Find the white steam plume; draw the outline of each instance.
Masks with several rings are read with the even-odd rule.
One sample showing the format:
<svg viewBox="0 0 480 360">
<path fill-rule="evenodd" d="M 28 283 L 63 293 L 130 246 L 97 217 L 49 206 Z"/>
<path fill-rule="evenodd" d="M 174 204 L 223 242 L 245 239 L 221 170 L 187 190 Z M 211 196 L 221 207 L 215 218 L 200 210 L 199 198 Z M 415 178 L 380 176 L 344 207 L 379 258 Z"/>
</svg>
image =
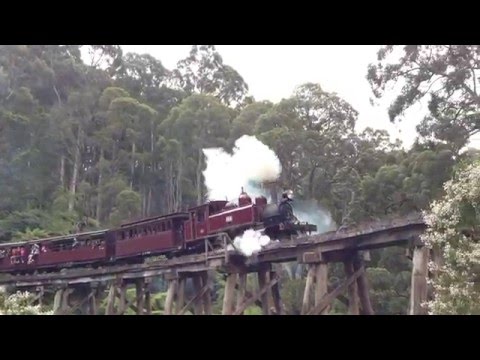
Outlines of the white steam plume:
<svg viewBox="0 0 480 360">
<path fill-rule="evenodd" d="M 330 231 L 335 230 L 337 227 L 329 212 L 314 200 L 305 200 L 295 199 L 292 203 L 294 213 L 298 219 L 302 222 L 307 222 L 313 224 L 317 226 L 317 233 L 322 233 Z"/>
<path fill-rule="evenodd" d="M 265 181 L 273 181 L 277 180 L 281 172 L 281 165 L 279 160 L 275 153 L 268 147 L 253 136 L 244 135 L 235 142 L 235 146 L 231 155 L 220 148 L 212 148 L 203 150 L 206 157 L 207 167 L 203 173 L 209 194 L 209 199 L 214 200 L 221 200 L 226 199 L 231 201 L 236 199 L 239 195 L 242 186 L 252 196 L 263 195 L 260 189 L 248 185 L 252 182 L 261 183 Z"/>
<path fill-rule="evenodd" d="M 235 248 L 248 257 L 260 251 L 266 245 L 272 241 L 267 235 L 262 235 L 260 231 L 252 230 L 254 229 L 249 229 L 244 232 L 241 236 L 237 236 L 234 240 L 234 244 Z"/>
</svg>

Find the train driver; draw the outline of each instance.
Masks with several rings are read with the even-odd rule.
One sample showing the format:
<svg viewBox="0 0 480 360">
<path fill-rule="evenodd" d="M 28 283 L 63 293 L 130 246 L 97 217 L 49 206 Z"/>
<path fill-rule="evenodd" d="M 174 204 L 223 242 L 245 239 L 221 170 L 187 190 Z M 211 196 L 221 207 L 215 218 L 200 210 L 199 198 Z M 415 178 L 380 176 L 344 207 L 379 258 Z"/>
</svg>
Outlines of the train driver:
<svg viewBox="0 0 480 360">
<path fill-rule="evenodd" d="M 279 205 L 279 209 L 280 213 L 288 222 L 292 222 L 297 221 L 296 217 L 294 216 L 293 209 L 291 202 L 293 202 L 293 191 L 289 190 L 282 192 L 282 198 Z"/>
</svg>

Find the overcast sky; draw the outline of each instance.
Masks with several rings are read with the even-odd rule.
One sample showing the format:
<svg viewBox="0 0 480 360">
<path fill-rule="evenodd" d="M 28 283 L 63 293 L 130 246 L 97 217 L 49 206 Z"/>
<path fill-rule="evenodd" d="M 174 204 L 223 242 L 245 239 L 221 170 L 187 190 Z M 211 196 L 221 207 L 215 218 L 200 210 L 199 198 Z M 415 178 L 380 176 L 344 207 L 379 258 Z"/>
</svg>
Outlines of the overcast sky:
<svg viewBox="0 0 480 360">
<path fill-rule="evenodd" d="M 360 130 L 368 126 L 378 129 L 387 129 L 393 139 L 400 138 L 407 147 L 413 143 L 416 135 L 415 126 L 423 117 L 426 111 L 426 106 L 417 106 L 408 111 L 403 122 L 395 125 L 389 122 L 387 112 L 388 106 L 395 93 L 381 100 L 379 105 L 372 106 L 369 100 L 372 95 L 366 76 L 368 64 L 376 61 L 376 53 L 380 46 L 369 45 L 215 45 L 225 63 L 236 69 L 248 84 L 250 93 L 257 101 L 266 100 L 276 102 L 291 95 L 295 87 L 307 82 L 319 83 L 325 91 L 336 93 L 351 104 L 359 113 L 357 129 Z M 188 56 L 191 45 L 122 45 L 125 52 L 148 53 L 160 60 L 169 69 L 173 69 L 178 61 Z"/>
</svg>

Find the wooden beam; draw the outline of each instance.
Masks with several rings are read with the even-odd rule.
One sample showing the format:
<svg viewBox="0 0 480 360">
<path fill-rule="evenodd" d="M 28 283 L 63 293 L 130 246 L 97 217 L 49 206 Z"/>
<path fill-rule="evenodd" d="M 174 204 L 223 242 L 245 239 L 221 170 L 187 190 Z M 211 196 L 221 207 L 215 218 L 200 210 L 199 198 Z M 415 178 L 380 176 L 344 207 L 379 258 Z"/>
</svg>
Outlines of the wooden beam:
<svg viewBox="0 0 480 360">
<path fill-rule="evenodd" d="M 234 309 L 233 310 L 234 304 L 234 294 L 237 275 L 236 273 L 231 273 L 229 274 L 228 274 L 225 286 L 223 304 L 222 315 L 230 315 L 233 313 Z"/>
<path fill-rule="evenodd" d="M 213 285 L 210 277 L 208 271 L 206 271 L 201 275 L 202 277 L 202 283 L 205 288 L 206 286 L 206 292 L 205 292 L 203 297 L 204 313 L 206 315 L 211 315 L 212 313 L 212 302 L 211 295 L 212 285 Z"/>
<path fill-rule="evenodd" d="M 363 272 L 357 280 L 358 292 L 361 307 L 363 315 L 374 315 L 374 311 L 371 304 L 369 295 L 369 291 L 368 280 L 365 272 Z M 364 259 L 361 257 L 355 257 L 354 262 L 354 270 L 356 271 L 364 266 Z"/>
<path fill-rule="evenodd" d="M 42 285 L 40 288 L 39 286 L 38 292 L 34 297 L 29 303 L 29 305 L 34 305 L 38 300 L 38 303 L 41 307 L 42 303 L 42 298 L 44 294 L 44 288 Z"/>
<path fill-rule="evenodd" d="M 268 272 L 269 271 L 261 269 L 263 270 L 258 271 L 258 277 L 259 289 L 265 289 L 261 296 L 262 305 L 262 309 L 263 315 L 270 315 L 269 298 L 270 298 L 269 294 L 271 293 L 270 288 L 271 287 L 266 286 L 269 282 Z"/>
<path fill-rule="evenodd" d="M 247 281 L 247 274 L 245 273 L 240 273 L 239 275 L 238 284 L 237 289 L 238 287 L 236 310 L 240 309 L 239 308 L 245 300 L 246 295 Z M 243 315 L 243 311 L 242 313 L 239 315 Z"/>
<path fill-rule="evenodd" d="M 348 288 L 348 294 L 349 304 L 348 311 L 350 315 L 359 315 L 359 299 L 357 282 L 352 282 Z M 344 263 L 345 273 L 347 277 L 351 277 L 354 272 L 353 259 L 352 257 Z"/>
<path fill-rule="evenodd" d="M 193 282 L 195 294 L 197 294 L 195 297 L 194 307 L 194 311 L 195 315 L 201 315 L 203 312 L 203 305 L 202 303 L 203 297 L 197 297 L 198 293 L 202 291 L 202 280 L 201 275 L 197 274 L 193 275 Z"/>
<path fill-rule="evenodd" d="M 428 289 L 427 285 L 428 267 L 429 249 L 425 247 L 415 247 L 413 255 L 413 265 L 411 283 L 411 294 L 409 315 L 427 315 L 427 309 L 423 307 L 423 303 L 427 301 Z"/>
<path fill-rule="evenodd" d="M 328 294 L 328 263 L 320 263 L 316 265 L 315 274 L 315 306 L 319 305 L 322 298 Z M 327 314 L 327 308 L 322 310 L 320 314 Z"/>
<path fill-rule="evenodd" d="M 307 315 L 314 315 L 318 314 L 334 301 L 336 297 L 346 291 L 351 284 L 356 281 L 359 276 L 365 271 L 363 267 L 358 270 L 351 276 L 348 278 L 340 285 L 334 290 L 330 293 L 323 297 L 320 301 Z"/>
<path fill-rule="evenodd" d="M 314 280 L 315 274 L 315 266 L 313 265 L 309 265 L 308 270 L 305 288 L 304 290 L 304 294 L 301 313 L 302 315 L 306 314 L 309 310 L 310 306 L 310 294 Z"/>
<path fill-rule="evenodd" d="M 104 314 L 109 315 L 114 315 L 114 310 L 116 294 L 116 284 L 112 282 L 110 286 L 109 291 L 107 298 L 106 313 Z"/>
<path fill-rule="evenodd" d="M 172 314 L 173 306 L 173 302 L 177 286 L 177 280 L 175 279 L 171 279 L 173 280 L 169 280 L 169 285 L 166 298 L 165 305 L 165 309 L 164 314 L 166 315 L 170 315 Z"/>
<path fill-rule="evenodd" d="M 75 310 L 80 309 L 82 315 L 83 314 L 88 313 L 88 305 L 91 295 L 92 295 L 90 291 L 88 291 L 85 296 L 85 289 L 83 288 L 79 288 L 81 289 L 77 289 L 77 297 L 80 297 L 80 299 L 75 305 L 71 307 L 70 312 L 72 314 Z"/>
<path fill-rule="evenodd" d="M 97 292 L 97 288 L 91 288 L 91 290 L 88 303 L 88 314 L 91 315 L 96 315 L 97 313 L 96 298 Z"/>
<path fill-rule="evenodd" d="M 119 295 L 118 313 L 119 315 L 123 315 L 127 309 L 127 299 L 126 297 L 127 285 L 123 280 L 118 289 Z"/>
<path fill-rule="evenodd" d="M 144 279 L 138 279 L 135 284 L 136 286 L 136 299 L 137 315 L 143 315 L 144 311 L 144 305 L 145 301 L 144 296 L 144 290 L 145 284 Z"/>
<path fill-rule="evenodd" d="M 68 310 L 69 306 L 69 296 L 73 293 L 74 289 L 72 288 L 66 288 L 63 293 L 62 296 L 62 304 L 61 306 L 62 310 L 62 314 L 66 314 Z"/>
<path fill-rule="evenodd" d="M 278 282 L 274 284 L 273 284 L 271 288 L 272 295 L 274 306 L 274 314 L 277 315 L 282 315 L 283 313 L 282 305 L 281 300 L 279 286 Z M 272 279 L 276 277 L 277 276 L 275 272 L 270 272 L 270 279 Z"/>
<path fill-rule="evenodd" d="M 250 306 L 260 297 L 267 292 L 268 288 L 269 289 L 279 281 L 279 277 L 275 276 L 273 279 L 272 278 L 268 284 L 267 284 L 262 288 L 261 288 L 259 292 L 250 298 L 247 299 L 240 307 L 235 310 L 234 315 L 239 315 L 244 312 L 246 308 Z"/>
<path fill-rule="evenodd" d="M 178 315 L 182 315 L 185 314 L 188 310 L 190 306 L 202 298 L 207 291 L 208 289 L 208 284 L 201 289 L 199 290 L 201 291 L 196 292 L 195 296 L 190 300 L 178 314 Z M 195 314 L 198 315 L 200 314 Z"/>
<path fill-rule="evenodd" d="M 250 298 L 254 295 L 249 291 L 248 290 L 246 286 L 245 290 L 245 294 L 244 294 L 246 298 Z M 262 304 L 261 300 L 256 299 L 258 300 L 255 301 L 255 305 L 259 307 L 260 308 L 262 308 Z M 238 292 L 239 288 L 239 286 L 240 285 L 236 284 L 235 288 Z M 248 279 L 248 275 L 247 273 L 247 277 Z M 241 272 L 240 274 L 242 274 Z"/>
<path fill-rule="evenodd" d="M 58 289 L 55 294 L 54 298 L 53 313 L 56 315 L 60 315 L 62 312 L 62 302 L 64 289 Z"/>
<path fill-rule="evenodd" d="M 148 284 L 147 284 L 145 289 L 144 290 L 144 313 L 145 311 L 147 315 L 151 315 L 152 313 L 151 294 L 150 288 Z"/>
<path fill-rule="evenodd" d="M 186 279 L 182 276 L 178 281 L 177 293 L 176 308 L 176 314 L 179 314 L 185 304 L 185 285 Z"/>
<path fill-rule="evenodd" d="M 135 305 L 134 302 L 136 302 L 136 297 L 135 297 L 131 299 L 127 302 L 126 307 L 126 309 L 130 309 L 136 313 L 137 313 L 138 309 Z"/>
</svg>

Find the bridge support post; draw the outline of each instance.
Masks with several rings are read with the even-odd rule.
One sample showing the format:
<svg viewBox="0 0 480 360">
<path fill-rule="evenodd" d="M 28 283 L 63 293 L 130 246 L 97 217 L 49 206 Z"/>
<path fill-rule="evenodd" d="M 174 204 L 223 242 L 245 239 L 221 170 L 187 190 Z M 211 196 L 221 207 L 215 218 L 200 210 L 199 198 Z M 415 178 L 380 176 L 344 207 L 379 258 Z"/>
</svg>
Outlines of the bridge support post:
<svg viewBox="0 0 480 360">
<path fill-rule="evenodd" d="M 324 262 L 319 263 L 312 263 L 308 265 L 308 270 L 306 282 L 303 299 L 301 314 L 304 315 L 309 313 L 312 309 L 312 305 L 317 306 L 328 291 L 327 284 L 328 286 L 328 264 Z M 324 308 L 319 314 L 328 314 L 328 308 Z M 312 304 L 312 292 L 313 294 L 314 304 Z"/>
<path fill-rule="evenodd" d="M 359 315 L 359 301 L 358 286 L 357 281 L 353 281 L 348 287 L 348 304 L 349 302 L 348 310 L 349 315 Z M 351 257 L 344 262 L 344 266 L 346 277 L 350 277 L 354 274 L 354 270 L 353 257 Z"/>
<path fill-rule="evenodd" d="M 136 289 L 136 314 L 139 315 L 143 315 L 144 310 L 145 298 L 144 299 L 145 292 L 144 294 L 145 286 L 145 279 L 141 278 L 142 279 L 137 279 L 135 283 Z"/>
<path fill-rule="evenodd" d="M 183 276 L 178 279 L 177 289 L 176 300 L 176 307 L 175 312 L 176 314 L 180 314 L 180 313 L 183 308 L 185 304 L 185 286 L 186 280 Z"/>
<path fill-rule="evenodd" d="M 177 287 L 177 291 L 176 314 L 181 315 L 185 314 L 191 306 L 193 306 L 195 315 L 207 314 L 211 314 L 211 290 L 212 284 L 207 271 L 201 271 L 203 272 L 194 273 L 192 277 L 195 293 L 193 297 L 184 306 L 184 290 L 185 278 L 181 277 Z"/>
<path fill-rule="evenodd" d="M 254 304 L 262 308 L 263 315 L 280 314 L 282 310 L 278 285 L 279 277 L 275 271 L 271 271 L 271 267 L 266 267 L 257 271 L 259 287 L 258 292 L 253 294 L 247 291 L 247 273 L 242 273 L 238 274 L 239 282 L 238 284 L 233 284 L 233 289 L 238 288 L 237 295 L 237 302 L 235 310 L 230 313 L 234 315 L 240 315 L 244 314 L 245 309 Z M 233 303 L 233 298 L 231 300 Z"/>
<path fill-rule="evenodd" d="M 309 264 L 308 266 L 308 270 L 304 292 L 302 307 L 301 313 L 302 315 L 307 314 L 311 306 L 311 290 L 312 290 L 315 278 L 315 265 L 313 264 Z"/>
<path fill-rule="evenodd" d="M 228 274 L 225 286 L 223 304 L 222 315 L 231 315 L 234 311 L 234 303 L 235 287 L 238 274 L 236 273 L 231 273 L 229 274 Z"/>
<path fill-rule="evenodd" d="M 144 290 L 144 305 L 146 313 L 146 315 L 151 315 L 152 313 L 151 294 L 151 290 L 150 286 L 151 282 L 150 280 L 152 279 L 145 279 Z"/>
<path fill-rule="evenodd" d="M 42 307 L 43 297 L 45 293 L 44 288 L 43 286 L 40 286 L 35 289 L 35 295 L 31 302 L 30 301 L 30 305 L 35 305 L 35 303 L 36 303 Z"/>
<path fill-rule="evenodd" d="M 262 289 L 266 288 L 266 289 L 261 296 L 262 305 L 262 309 L 263 315 L 270 315 L 270 309 L 271 289 L 266 285 L 269 283 L 270 279 L 270 275 L 269 271 L 265 269 L 261 269 L 258 273 L 258 277 L 259 291 L 262 291 Z"/>
<path fill-rule="evenodd" d="M 207 315 L 211 315 L 212 313 L 212 303 L 211 299 L 212 281 L 211 277 L 209 275 L 208 271 L 206 271 L 201 275 L 202 285 L 203 287 L 207 287 L 203 297 L 204 314 Z"/>
<path fill-rule="evenodd" d="M 327 295 L 328 291 L 328 263 L 319 263 L 316 265 L 315 276 L 315 306 L 318 306 L 322 298 Z M 328 313 L 328 307 L 320 312 L 320 315 L 324 315 Z"/>
<path fill-rule="evenodd" d="M 114 315 L 115 313 L 115 308 L 116 290 L 116 285 L 113 281 L 110 285 L 108 294 L 107 299 L 107 301 L 105 315 Z"/>
<path fill-rule="evenodd" d="M 428 271 L 429 249 L 423 246 L 415 246 L 413 254 L 413 264 L 411 284 L 411 294 L 409 315 L 427 315 L 427 309 L 422 305 L 427 301 L 428 291 L 427 283 Z"/>
<path fill-rule="evenodd" d="M 360 302 L 361 310 L 361 315 L 374 315 L 374 311 L 371 304 L 369 296 L 369 289 L 367 276 L 365 271 L 360 274 L 357 280 L 358 292 Z M 359 256 L 356 256 L 353 263 L 355 272 L 365 266 L 363 258 Z"/>
<path fill-rule="evenodd" d="M 167 315 L 172 315 L 174 298 L 177 291 L 177 279 L 170 279 L 169 282 L 165 304 L 165 309 L 164 314 Z"/>
<path fill-rule="evenodd" d="M 197 295 L 201 292 L 202 288 L 202 279 L 201 275 L 197 274 L 196 273 L 193 277 L 193 282 L 195 294 Z M 203 306 L 202 302 L 203 296 L 202 296 L 195 301 L 194 302 L 194 314 L 197 315 L 201 315 L 203 311 Z"/>
<path fill-rule="evenodd" d="M 238 281 L 237 298 L 236 311 L 240 308 L 242 304 L 245 300 L 247 289 L 247 278 L 248 274 L 246 273 L 240 273 L 238 277 Z M 245 311 L 241 311 L 238 315 L 243 315 Z"/>
<path fill-rule="evenodd" d="M 271 290 L 273 302 L 274 308 L 273 306 L 274 311 L 274 315 L 282 315 L 283 313 L 283 308 L 281 300 L 280 293 L 279 285 L 280 284 L 277 283 L 273 284 Z M 270 279 L 273 279 L 277 274 L 276 272 L 272 271 L 270 273 Z"/>
<path fill-rule="evenodd" d="M 69 307 L 69 297 L 72 292 L 73 292 L 73 288 L 66 288 L 58 289 L 55 294 L 53 311 L 55 315 L 61 315 L 66 314 L 67 311 Z"/>
<path fill-rule="evenodd" d="M 98 287 L 95 285 L 91 284 L 90 288 L 90 292 L 88 302 L 87 311 L 88 315 L 96 315 L 97 313 L 97 303 Z"/>
</svg>

